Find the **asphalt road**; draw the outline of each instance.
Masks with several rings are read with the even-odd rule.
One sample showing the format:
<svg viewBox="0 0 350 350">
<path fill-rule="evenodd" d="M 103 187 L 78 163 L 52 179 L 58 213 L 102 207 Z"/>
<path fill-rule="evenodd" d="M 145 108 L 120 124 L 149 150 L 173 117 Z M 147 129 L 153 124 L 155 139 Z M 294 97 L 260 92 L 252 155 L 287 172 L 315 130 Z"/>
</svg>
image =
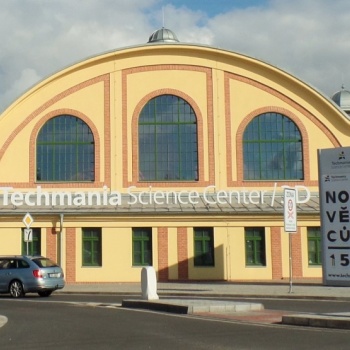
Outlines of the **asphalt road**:
<svg viewBox="0 0 350 350">
<path fill-rule="evenodd" d="M 82 295 L 61 295 L 55 294 L 49 298 L 40 298 L 33 295 L 17 301 L 6 296 L 0 296 L 0 313 L 8 318 L 7 324 L 0 329 L 0 349 L 6 349 L 119 349 L 220 349 L 306 349 L 349 349 L 350 331 L 294 327 L 279 325 L 248 323 L 243 323 L 232 320 L 223 320 L 191 315 L 178 315 L 125 309 L 118 306 L 124 296 Z M 291 309 L 297 311 L 307 309 L 322 312 L 350 311 L 350 302 L 329 301 L 259 300 L 267 307 L 277 310 Z"/>
</svg>

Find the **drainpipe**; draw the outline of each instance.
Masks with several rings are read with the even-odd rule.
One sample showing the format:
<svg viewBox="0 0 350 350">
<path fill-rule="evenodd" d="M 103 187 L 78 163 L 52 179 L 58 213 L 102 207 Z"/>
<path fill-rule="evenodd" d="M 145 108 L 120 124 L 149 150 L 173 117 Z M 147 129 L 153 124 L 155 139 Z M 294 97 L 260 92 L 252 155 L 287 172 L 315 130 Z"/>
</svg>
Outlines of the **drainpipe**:
<svg viewBox="0 0 350 350">
<path fill-rule="evenodd" d="M 64 214 L 61 213 L 60 216 L 60 229 L 59 233 L 61 236 L 61 234 L 63 230 L 63 224 Z"/>
</svg>

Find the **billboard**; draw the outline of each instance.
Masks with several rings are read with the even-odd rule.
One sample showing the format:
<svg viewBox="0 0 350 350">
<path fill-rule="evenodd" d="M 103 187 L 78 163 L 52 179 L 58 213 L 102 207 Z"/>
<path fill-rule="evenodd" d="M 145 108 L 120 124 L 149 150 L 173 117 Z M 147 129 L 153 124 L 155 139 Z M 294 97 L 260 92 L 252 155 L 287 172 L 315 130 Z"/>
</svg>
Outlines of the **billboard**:
<svg viewBox="0 0 350 350">
<path fill-rule="evenodd" d="M 318 150 L 319 183 L 320 191 L 320 199 L 321 221 L 322 245 L 323 283 L 327 285 L 342 286 L 350 286 L 350 147 L 324 149 Z"/>
</svg>

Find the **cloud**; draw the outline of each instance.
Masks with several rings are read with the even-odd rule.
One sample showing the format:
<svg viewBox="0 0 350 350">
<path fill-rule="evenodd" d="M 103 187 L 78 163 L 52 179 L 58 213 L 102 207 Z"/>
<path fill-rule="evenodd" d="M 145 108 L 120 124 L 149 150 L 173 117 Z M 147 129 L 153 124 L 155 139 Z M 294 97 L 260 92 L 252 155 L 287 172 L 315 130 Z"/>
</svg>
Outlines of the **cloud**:
<svg viewBox="0 0 350 350">
<path fill-rule="evenodd" d="M 10 100 L 15 96 L 19 96 L 29 87 L 34 85 L 39 81 L 41 77 L 37 73 L 36 71 L 30 68 L 26 68 L 21 71 L 19 76 L 17 80 L 14 80 L 10 86 L 6 90 L 2 96 L 3 100 Z"/>
<path fill-rule="evenodd" d="M 97 54 L 117 48 L 147 42 L 148 35 L 155 29 L 150 23 L 147 14 L 148 7 L 155 4 L 157 0 L 135 0 L 131 1 L 95 0 L 74 1 L 68 0 L 10 0 L 2 3 L 2 8 L 0 14 L 0 37 L 3 49 L 0 53 L 0 109 L 4 109 L 8 104 L 18 97 L 17 93 L 21 93 L 34 83 L 22 77 L 27 68 L 37 73 L 38 81 L 51 74 L 71 64 Z"/>
<path fill-rule="evenodd" d="M 214 34 L 212 44 L 261 59 L 293 74 L 317 88 L 328 96 L 339 89 L 344 79 L 348 79 L 350 89 L 350 78 L 343 75 L 350 70 L 350 62 L 347 58 L 349 52 L 350 38 L 347 34 L 350 29 L 350 3 L 346 1 L 336 0 L 330 2 L 313 0 L 296 0 L 292 1 L 282 0 L 270 1 L 269 6 L 262 8 L 243 9 L 214 17 L 208 21 L 208 27 Z"/>
<path fill-rule="evenodd" d="M 348 57 L 350 46 L 350 2 L 343 0 L 322 1 L 316 0 L 271 0 L 259 6 L 241 7 L 225 13 L 212 14 L 204 9 L 192 10 L 185 6 L 175 6 L 160 0 L 86 0 L 82 1 L 60 0 L 12 0 L 3 2 L 0 14 L 0 36 L 3 48 L 0 53 L 0 110 L 5 107 L 28 88 L 45 77 L 71 64 L 113 49 L 139 44 L 146 43 L 150 34 L 164 24 L 176 33 L 180 41 L 205 44 L 249 55 L 270 63 L 298 77 L 329 96 L 340 88 L 343 82 L 350 90 L 350 61 Z"/>
</svg>

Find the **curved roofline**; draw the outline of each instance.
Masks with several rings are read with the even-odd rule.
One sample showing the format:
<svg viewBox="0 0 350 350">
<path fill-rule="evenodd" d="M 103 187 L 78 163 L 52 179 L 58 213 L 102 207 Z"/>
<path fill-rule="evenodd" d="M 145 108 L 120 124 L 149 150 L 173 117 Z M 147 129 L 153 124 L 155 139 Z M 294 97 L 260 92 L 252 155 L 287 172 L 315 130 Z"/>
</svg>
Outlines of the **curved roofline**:
<svg viewBox="0 0 350 350">
<path fill-rule="evenodd" d="M 20 101 L 22 96 L 24 98 L 28 93 L 36 87 L 40 87 L 45 82 L 57 78 L 57 75 L 75 67 L 80 66 L 89 62 L 105 56 L 126 51 L 141 49 L 149 49 L 162 46 L 164 47 L 179 46 L 191 48 L 199 48 L 216 51 L 219 51 L 226 54 L 241 57 L 272 68 L 298 82 L 305 87 L 309 88 L 329 102 L 334 107 L 349 121 L 349 116 L 329 97 L 312 85 L 304 81 L 300 78 L 284 69 L 281 68 L 267 61 L 265 61 L 259 58 L 242 53 L 229 50 L 204 44 L 184 42 L 171 42 L 158 41 L 154 42 L 150 42 L 127 46 L 99 53 L 99 54 L 88 56 L 83 59 L 73 62 L 55 71 L 49 75 L 47 75 L 25 90 L 18 96 L 0 113 L 0 119 L 16 101 Z"/>
</svg>

